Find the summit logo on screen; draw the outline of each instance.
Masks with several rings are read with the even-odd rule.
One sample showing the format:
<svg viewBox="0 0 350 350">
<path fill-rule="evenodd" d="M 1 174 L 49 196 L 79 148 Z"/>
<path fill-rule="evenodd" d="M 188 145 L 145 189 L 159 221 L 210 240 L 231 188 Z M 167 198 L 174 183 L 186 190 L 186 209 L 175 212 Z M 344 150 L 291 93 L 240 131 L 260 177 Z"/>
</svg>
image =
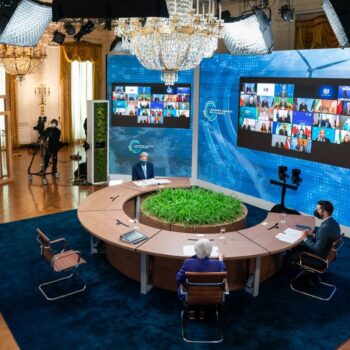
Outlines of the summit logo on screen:
<svg viewBox="0 0 350 350">
<path fill-rule="evenodd" d="M 132 140 L 131 141 L 128 147 L 129 151 L 135 154 L 141 153 L 142 151 L 146 151 L 152 148 L 154 148 L 154 145 L 145 145 L 141 144 L 139 140 L 134 140 L 136 139 Z"/>
<path fill-rule="evenodd" d="M 232 110 L 226 110 L 217 108 L 216 103 L 216 102 L 211 100 L 206 102 L 204 108 L 203 112 L 205 119 L 206 119 L 211 122 L 217 119 L 217 117 L 221 115 L 222 116 L 230 115 L 232 112 Z"/>
</svg>

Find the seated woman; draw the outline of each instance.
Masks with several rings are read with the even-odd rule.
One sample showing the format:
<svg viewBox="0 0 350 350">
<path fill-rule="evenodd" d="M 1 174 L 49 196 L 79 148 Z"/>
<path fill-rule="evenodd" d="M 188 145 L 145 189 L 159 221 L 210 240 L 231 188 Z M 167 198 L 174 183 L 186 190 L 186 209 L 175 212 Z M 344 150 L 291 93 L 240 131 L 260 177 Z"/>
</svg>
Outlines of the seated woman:
<svg viewBox="0 0 350 350">
<path fill-rule="evenodd" d="M 185 260 L 182 267 L 178 272 L 176 278 L 177 283 L 178 293 L 180 300 L 184 302 L 185 300 L 184 296 L 180 294 L 180 288 L 183 288 L 186 279 L 185 274 L 187 272 L 222 272 L 226 270 L 225 265 L 223 261 L 223 255 L 220 251 L 219 254 L 218 259 L 210 259 L 211 252 L 212 250 L 212 246 L 208 239 L 199 239 L 196 243 L 194 248 L 196 255 L 190 258 Z"/>
</svg>

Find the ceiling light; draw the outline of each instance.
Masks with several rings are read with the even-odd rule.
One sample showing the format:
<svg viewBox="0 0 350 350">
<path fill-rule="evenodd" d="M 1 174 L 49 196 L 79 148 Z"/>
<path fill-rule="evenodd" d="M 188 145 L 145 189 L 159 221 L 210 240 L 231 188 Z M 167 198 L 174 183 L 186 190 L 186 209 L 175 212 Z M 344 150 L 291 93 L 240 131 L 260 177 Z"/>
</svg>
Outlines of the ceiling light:
<svg viewBox="0 0 350 350">
<path fill-rule="evenodd" d="M 227 48 L 231 54 L 239 55 L 244 54 L 261 54 L 270 53 L 273 48 L 274 42 L 271 29 L 271 20 L 267 16 L 263 10 L 259 10 L 250 12 L 239 17 L 233 18 L 233 17 L 225 19 L 223 34 L 223 40 Z"/>
<path fill-rule="evenodd" d="M 4 45 L 0 44 L 0 63 L 2 63 L 6 72 L 12 75 L 16 75 L 16 80 L 21 82 L 24 78 L 25 75 L 30 74 L 36 71 L 42 64 L 44 59 L 47 57 L 45 45 L 41 45 L 40 43 L 35 47 L 20 47 L 16 46 Z"/>
<path fill-rule="evenodd" d="M 197 8 L 193 10 L 192 0 L 166 0 L 169 14 L 169 18 L 147 18 L 145 22 L 142 18 L 120 18 L 117 22 L 116 35 L 122 38 L 122 42 L 123 48 L 128 50 L 134 55 L 145 68 L 153 70 L 158 70 L 162 72 L 161 79 L 167 85 L 173 85 L 178 79 L 178 71 L 192 69 L 199 65 L 203 58 L 211 57 L 216 49 L 223 26 L 223 21 L 215 17 L 216 9 L 216 1 L 211 0 L 206 4 L 202 4 L 201 11 L 199 8 L 199 1 L 197 0 Z M 221 6 L 219 2 L 219 12 L 221 17 Z"/>
<path fill-rule="evenodd" d="M 89 21 L 82 25 L 79 32 L 73 36 L 74 39 L 79 42 L 83 36 L 88 34 L 92 32 L 94 30 L 95 26 L 94 22 L 90 20 Z"/>
<path fill-rule="evenodd" d="M 286 4 L 282 6 L 279 11 L 283 20 L 286 21 L 293 21 L 294 17 L 294 9 L 292 9 L 290 5 Z"/>
<path fill-rule="evenodd" d="M 330 24 L 337 38 L 339 43 L 342 48 L 349 46 L 349 42 L 350 28 L 349 24 L 350 20 L 350 2 L 346 1 L 324 0 L 322 6 L 324 10 Z"/>
<path fill-rule="evenodd" d="M 69 23 L 65 23 L 64 28 L 67 34 L 71 36 L 75 34 L 75 30 L 76 31 L 74 26 L 72 24 L 68 22 Z"/>
<path fill-rule="evenodd" d="M 66 35 L 62 33 L 57 30 L 56 30 L 53 35 L 52 42 L 54 42 L 60 45 L 63 44 L 63 43 L 65 39 Z"/>
<path fill-rule="evenodd" d="M 33 47 L 37 45 L 46 28 L 49 24 L 52 18 L 52 9 L 50 4 L 45 4 L 38 1 L 26 0 L 19 1 L 4 1 L 9 5 L 4 5 L 4 11 L 1 5 L 0 28 L 0 43 L 19 46 L 31 46 Z"/>
</svg>

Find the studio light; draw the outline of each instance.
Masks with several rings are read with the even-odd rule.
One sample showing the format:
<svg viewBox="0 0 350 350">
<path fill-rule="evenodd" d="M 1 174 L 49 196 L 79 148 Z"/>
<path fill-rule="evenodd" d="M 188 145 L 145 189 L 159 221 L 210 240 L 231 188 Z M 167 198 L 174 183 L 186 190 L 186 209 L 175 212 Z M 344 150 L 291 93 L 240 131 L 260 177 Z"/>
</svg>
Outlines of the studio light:
<svg viewBox="0 0 350 350">
<path fill-rule="evenodd" d="M 347 0 L 324 0 L 322 6 L 324 10 L 330 24 L 336 36 L 339 43 L 342 48 L 349 46 L 350 24 L 350 2 Z"/>
<path fill-rule="evenodd" d="M 286 173 L 288 169 L 286 166 L 279 166 L 278 169 L 278 174 L 279 180 L 282 180 L 280 181 L 286 182 L 286 180 L 288 177 L 288 175 Z"/>
<path fill-rule="evenodd" d="M 74 26 L 72 24 L 68 22 L 69 23 L 65 23 L 64 28 L 67 34 L 71 36 L 75 34 L 75 30 L 76 31 Z"/>
<path fill-rule="evenodd" d="M 38 1 L 25 0 L 15 1 L 8 1 L 4 1 L 4 12 L 3 9 L 3 0 L 1 3 L 0 28 L 0 43 L 18 46 L 35 47 L 38 43 L 46 28 L 49 24 L 52 18 L 52 9 L 50 4 L 42 3 Z"/>
<path fill-rule="evenodd" d="M 241 54 L 261 54 L 270 53 L 273 48 L 274 42 L 271 29 L 271 18 L 268 17 L 264 11 L 265 10 L 258 10 L 250 11 L 248 13 L 236 18 L 232 17 L 225 19 L 223 34 L 223 40 L 230 53 L 238 55 Z"/>
<path fill-rule="evenodd" d="M 89 21 L 82 25 L 79 32 L 73 36 L 74 39 L 79 42 L 83 36 L 88 34 L 92 32 L 94 30 L 95 26 L 95 25 L 90 19 Z"/>
<path fill-rule="evenodd" d="M 296 168 L 294 169 L 292 169 L 292 174 L 291 181 L 298 186 L 299 186 L 302 181 L 302 180 L 301 176 L 300 178 L 301 170 Z"/>
<path fill-rule="evenodd" d="M 63 43 L 65 39 L 66 35 L 62 33 L 57 30 L 56 30 L 53 35 L 52 42 L 54 42 L 60 45 L 63 44 Z"/>
<path fill-rule="evenodd" d="M 279 11 L 283 20 L 286 21 L 293 21 L 294 19 L 294 11 L 289 4 L 286 4 L 282 6 Z"/>
</svg>

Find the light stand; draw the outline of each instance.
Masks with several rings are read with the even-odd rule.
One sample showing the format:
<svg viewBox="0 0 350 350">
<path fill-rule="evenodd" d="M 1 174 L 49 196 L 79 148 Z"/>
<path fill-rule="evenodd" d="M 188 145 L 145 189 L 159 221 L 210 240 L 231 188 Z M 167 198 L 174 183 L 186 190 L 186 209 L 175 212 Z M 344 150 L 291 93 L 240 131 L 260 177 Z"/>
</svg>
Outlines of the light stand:
<svg viewBox="0 0 350 350">
<path fill-rule="evenodd" d="M 293 214 L 301 215 L 297 210 L 290 209 L 285 206 L 285 200 L 286 190 L 289 189 L 293 190 L 297 190 L 302 180 L 300 177 L 301 171 L 298 169 L 292 169 L 292 176 L 291 181 L 292 179 L 293 184 L 286 183 L 286 179 L 290 176 L 286 175 L 287 167 L 283 166 L 279 166 L 278 169 L 279 181 L 271 179 L 270 184 L 282 187 L 281 194 L 281 200 L 280 204 L 274 205 L 270 212 Z"/>
</svg>

